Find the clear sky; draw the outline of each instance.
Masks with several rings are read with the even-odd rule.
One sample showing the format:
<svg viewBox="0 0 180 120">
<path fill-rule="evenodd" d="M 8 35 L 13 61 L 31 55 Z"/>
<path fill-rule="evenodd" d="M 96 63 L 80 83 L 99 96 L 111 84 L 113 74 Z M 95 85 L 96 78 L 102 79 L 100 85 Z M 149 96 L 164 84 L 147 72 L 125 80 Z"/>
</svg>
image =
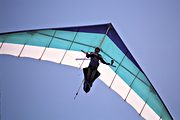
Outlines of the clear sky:
<svg viewBox="0 0 180 120">
<path fill-rule="evenodd" d="M 5 32 L 30 29 L 43 28 L 63 27 L 72 26 L 96 24 L 111 22 L 131 52 L 154 86 L 171 113 L 174 119 L 180 119 L 179 113 L 180 109 L 179 100 L 180 102 L 180 96 L 178 92 L 180 89 L 179 85 L 180 63 L 180 39 L 180 0 L 148 0 L 135 0 L 113 0 L 109 1 L 101 0 L 90 0 L 92 1 L 78 0 L 74 1 L 70 0 L 32 0 L 28 1 L 22 0 L 0 0 L 0 32 Z M 90 94 L 87 95 L 82 92 L 76 101 L 72 100 L 80 82 L 82 78 L 81 70 L 48 62 L 41 62 L 30 59 L 18 59 L 14 57 L 0 55 L 0 79 L 2 91 L 6 92 L 8 94 L 4 94 L 3 113 L 4 118 L 9 120 L 13 118 L 17 120 L 22 119 L 30 120 L 31 119 L 51 119 L 56 120 L 60 118 L 63 119 L 86 119 L 117 119 L 121 118 L 130 120 L 141 119 L 133 109 L 119 97 L 99 81 L 96 82 Z M 64 81 L 60 81 L 58 80 L 63 77 Z M 67 75 L 71 72 L 71 76 Z M 71 80 L 72 78 L 77 80 Z"/>
</svg>

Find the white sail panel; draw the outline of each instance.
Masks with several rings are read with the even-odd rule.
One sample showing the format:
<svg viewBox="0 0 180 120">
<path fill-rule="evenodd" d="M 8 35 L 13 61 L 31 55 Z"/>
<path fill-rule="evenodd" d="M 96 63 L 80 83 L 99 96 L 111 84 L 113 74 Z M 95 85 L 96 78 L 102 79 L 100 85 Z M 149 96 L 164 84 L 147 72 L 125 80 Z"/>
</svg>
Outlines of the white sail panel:
<svg viewBox="0 0 180 120">
<path fill-rule="evenodd" d="M 18 44 L 4 43 L 3 43 L 1 48 L 0 49 L 0 54 L 7 54 L 15 56 L 18 56 L 20 53 L 24 45 Z"/>
<path fill-rule="evenodd" d="M 29 57 L 33 58 L 38 59 L 40 58 L 45 48 L 46 47 L 33 46 L 25 45 L 25 46 L 20 56 L 21 57 Z"/>
<path fill-rule="evenodd" d="M 140 113 L 145 103 L 141 97 L 140 97 L 135 93 L 133 89 L 131 89 L 128 95 L 126 100 L 130 105 L 134 107 L 135 110 L 139 113 Z"/>
<path fill-rule="evenodd" d="M 81 67 L 81 69 L 88 67 L 90 60 L 91 59 L 87 60 L 86 58 L 85 55 L 81 57 L 86 59 L 86 60 L 83 60 Z"/>
<path fill-rule="evenodd" d="M 124 99 L 125 99 L 127 95 L 129 90 L 130 90 L 130 88 L 117 74 L 111 87 L 112 91 L 113 90 L 118 94 Z"/>
<path fill-rule="evenodd" d="M 63 55 L 64 55 L 66 50 L 60 49 L 50 48 L 46 48 L 46 49 L 41 59 L 41 60 L 45 60 L 50 61 L 57 63 L 60 63 L 61 59 L 62 61 Z"/>
<path fill-rule="evenodd" d="M 68 50 L 65 54 L 62 60 L 61 64 L 63 64 L 76 67 L 79 68 L 80 68 L 81 65 L 83 61 L 80 60 L 78 61 L 75 59 L 79 57 L 79 56 L 83 56 L 84 54 L 84 53 L 76 51 L 72 51 Z"/>
<path fill-rule="evenodd" d="M 115 75 L 115 73 L 109 66 L 104 64 L 100 64 L 98 69 L 101 74 L 99 78 L 108 86 L 110 86 L 111 83 Z"/>
<path fill-rule="evenodd" d="M 147 120 L 158 120 L 161 118 L 148 106 L 150 105 L 146 104 L 141 114 L 141 116 Z"/>
</svg>

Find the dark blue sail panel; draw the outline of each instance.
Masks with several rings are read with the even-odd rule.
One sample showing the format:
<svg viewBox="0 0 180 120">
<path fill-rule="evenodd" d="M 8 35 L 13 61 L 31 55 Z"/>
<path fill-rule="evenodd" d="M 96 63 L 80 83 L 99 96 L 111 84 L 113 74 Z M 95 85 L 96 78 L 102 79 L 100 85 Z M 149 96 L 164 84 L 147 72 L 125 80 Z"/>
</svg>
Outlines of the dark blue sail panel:
<svg viewBox="0 0 180 120">
<path fill-rule="evenodd" d="M 98 25 L 94 25 L 86 26 L 74 27 L 60 28 L 56 28 L 56 30 L 62 30 L 69 31 L 80 32 L 95 33 L 105 34 L 109 26 L 109 24 L 102 24 Z"/>
</svg>

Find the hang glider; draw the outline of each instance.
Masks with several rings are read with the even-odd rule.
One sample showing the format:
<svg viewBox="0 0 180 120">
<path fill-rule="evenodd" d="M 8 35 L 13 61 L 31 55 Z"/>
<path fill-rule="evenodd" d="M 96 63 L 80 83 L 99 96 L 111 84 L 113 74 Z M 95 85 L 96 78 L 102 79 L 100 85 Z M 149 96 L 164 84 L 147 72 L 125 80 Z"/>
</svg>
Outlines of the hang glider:
<svg viewBox="0 0 180 120">
<path fill-rule="evenodd" d="M 102 80 L 105 84 L 119 95 L 137 111 L 140 116 L 147 120 L 174 120 L 162 100 L 153 86 L 141 68 L 125 45 L 111 23 L 106 24 L 95 25 L 85 26 L 72 27 L 62 28 L 55 28 L 47 29 L 31 30 L 3 33 L 0 34 L 0 54 L 7 54 L 19 57 L 28 57 L 40 60 L 44 60 L 51 61 L 56 63 L 68 65 L 73 66 L 81 69 L 88 66 L 88 61 L 84 60 L 75 60 L 80 57 L 85 56 L 80 50 L 89 51 L 93 51 L 95 47 L 100 46 L 101 48 L 101 54 L 107 62 L 113 60 L 116 67 L 112 67 L 101 64 L 99 67 L 99 71 L 101 72 L 100 80 Z"/>
</svg>

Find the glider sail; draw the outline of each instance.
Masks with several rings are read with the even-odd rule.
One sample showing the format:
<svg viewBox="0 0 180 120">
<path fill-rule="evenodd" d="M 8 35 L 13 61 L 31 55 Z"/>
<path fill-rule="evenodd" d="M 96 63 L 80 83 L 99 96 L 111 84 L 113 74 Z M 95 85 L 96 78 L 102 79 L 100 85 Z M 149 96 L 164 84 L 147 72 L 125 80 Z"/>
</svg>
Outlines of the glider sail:
<svg viewBox="0 0 180 120">
<path fill-rule="evenodd" d="M 103 24 L 99 25 L 83 26 L 78 27 L 58 28 L 47 29 L 37 30 L 31 30 L 14 32 L 8 33 L 0 33 L 0 54 L 7 54 L 19 57 L 28 57 L 37 59 L 41 60 L 45 60 L 67 65 L 73 66 L 79 68 L 87 67 L 88 61 L 75 59 L 80 57 L 85 56 L 80 50 L 89 51 L 94 51 L 94 47 L 100 46 L 102 50 L 100 54 L 103 56 L 106 61 L 114 60 L 114 65 L 117 67 L 110 67 L 102 64 L 99 66 L 99 70 L 101 73 L 100 79 L 110 88 L 116 92 L 119 95 L 137 111 L 144 119 L 151 120 L 171 120 L 173 119 L 165 105 L 160 97 L 145 74 L 132 55 L 125 45 L 120 37 L 114 28 L 112 24 Z"/>
</svg>

